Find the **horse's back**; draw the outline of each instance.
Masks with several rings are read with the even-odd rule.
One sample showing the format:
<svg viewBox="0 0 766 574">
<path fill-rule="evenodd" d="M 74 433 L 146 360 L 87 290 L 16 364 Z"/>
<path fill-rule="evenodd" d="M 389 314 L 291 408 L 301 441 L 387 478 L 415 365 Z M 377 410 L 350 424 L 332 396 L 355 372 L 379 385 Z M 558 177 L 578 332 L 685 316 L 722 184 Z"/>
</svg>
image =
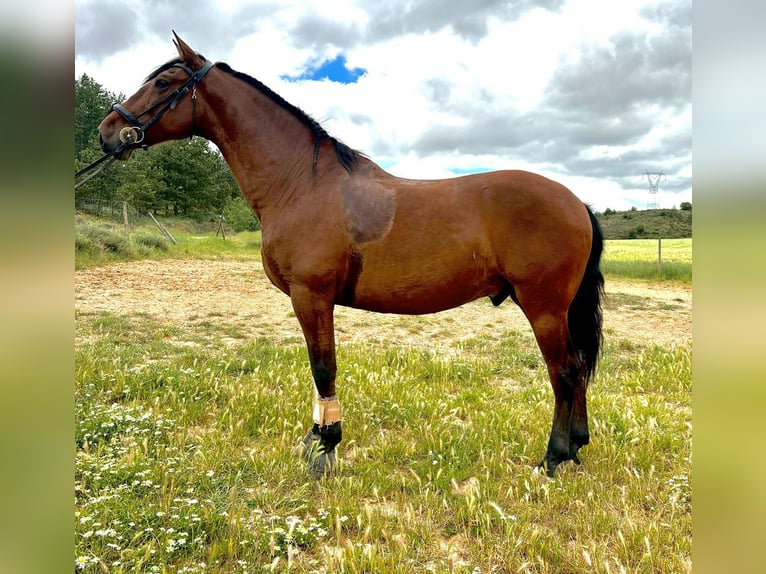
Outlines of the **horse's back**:
<svg viewBox="0 0 766 574">
<path fill-rule="evenodd" d="M 400 186 L 396 195 L 396 211 L 392 233 L 398 227 L 404 235 L 406 229 L 424 232 L 452 244 L 459 242 L 470 244 L 472 248 L 483 247 L 480 251 L 491 250 L 495 255 L 504 254 L 518 260 L 519 265 L 535 254 L 549 262 L 565 251 L 589 251 L 592 232 L 590 219 L 585 205 L 566 186 L 540 175 L 520 170 L 505 170 L 470 175 L 449 179 L 419 183 L 411 182 Z"/>
</svg>

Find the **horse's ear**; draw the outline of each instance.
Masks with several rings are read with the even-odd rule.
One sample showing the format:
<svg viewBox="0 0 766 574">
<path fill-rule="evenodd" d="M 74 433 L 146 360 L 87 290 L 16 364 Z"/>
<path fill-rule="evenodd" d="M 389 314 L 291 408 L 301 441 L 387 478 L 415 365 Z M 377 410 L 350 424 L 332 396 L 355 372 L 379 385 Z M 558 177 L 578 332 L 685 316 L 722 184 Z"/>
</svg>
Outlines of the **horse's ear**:
<svg viewBox="0 0 766 574">
<path fill-rule="evenodd" d="M 204 59 L 190 47 L 173 31 L 174 38 L 173 42 L 177 49 L 179 58 L 193 69 L 196 69 L 204 64 Z"/>
</svg>

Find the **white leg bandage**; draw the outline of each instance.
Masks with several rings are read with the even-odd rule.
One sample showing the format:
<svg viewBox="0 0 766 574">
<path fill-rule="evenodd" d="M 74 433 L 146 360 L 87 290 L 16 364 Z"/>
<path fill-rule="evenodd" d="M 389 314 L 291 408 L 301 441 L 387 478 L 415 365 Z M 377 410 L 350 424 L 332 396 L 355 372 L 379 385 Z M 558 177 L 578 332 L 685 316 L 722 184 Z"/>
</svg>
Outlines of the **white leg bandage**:
<svg viewBox="0 0 766 574">
<path fill-rule="evenodd" d="M 321 427 L 330 425 L 336 422 L 342 421 L 342 415 L 340 405 L 337 398 L 329 399 L 323 399 L 315 395 L 313 409 L 313 417 L 314 423 L 318 424 Z"/>
</svg>

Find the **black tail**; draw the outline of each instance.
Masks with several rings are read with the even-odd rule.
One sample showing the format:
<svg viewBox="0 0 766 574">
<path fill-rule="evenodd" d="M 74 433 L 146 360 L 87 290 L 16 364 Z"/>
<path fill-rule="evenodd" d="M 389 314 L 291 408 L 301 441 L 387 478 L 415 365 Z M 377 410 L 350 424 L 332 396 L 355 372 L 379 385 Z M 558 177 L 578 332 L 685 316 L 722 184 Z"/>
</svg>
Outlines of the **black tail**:
<svg viewBox="0 0 766 574">
<path fill-rule="evenodd" d="M 592 224 L 593 236 L 590 254 L 582 281 L 568 311 L 568 321 L 571 340 L 576 352 L 582 359 L 585 371 L 586 381 L 593 376 L 602 345 L 602 311 L 601 306 L 604 290 L 604 279 L 599 267 L 601 257 L 603 249 L 603 235 L 599 224 L 591 210 L 586 206 Z"/>
</svg>

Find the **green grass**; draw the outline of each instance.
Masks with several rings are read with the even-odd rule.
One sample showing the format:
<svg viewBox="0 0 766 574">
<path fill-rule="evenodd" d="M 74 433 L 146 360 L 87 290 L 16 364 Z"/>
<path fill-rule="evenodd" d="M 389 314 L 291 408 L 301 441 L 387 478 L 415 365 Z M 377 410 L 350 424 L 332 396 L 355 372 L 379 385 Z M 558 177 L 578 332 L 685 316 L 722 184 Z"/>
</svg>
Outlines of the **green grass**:
<svg viewBox="0 0 766 574">
<path fill-rule="evenodd" d="M 668 280 L 686 283 L 691 283 L 692 277 L 692 238 L 687 239 L 663 239 L 661 245 L 661 255 L 662 259 L 661 276 L 658 272 L 658 241 L 654 239 L 616 240 L 606 240 L 601 267 L 604 274 L 609 277 L 616 277 L 630 279 L 657 280 Z"/>
<path fill-rule="evenodd" d="M 79 215 L 75 223 L 75 269 L 81 269 L 123 261 L 146 259 L 180 258 L 213 259 L 226 258 L 240 260 L 260 259 L 260 232 L 227 233 L 226 239 L 216 235 L 214 223 L 206 226 L 188 220 L 174 219 L 163 222 L 178 243 L 173 245 L 151 221 L 131 225 L 127 235 L 123 225 L 104 219 Z"/>
<path fill-rule="evenodd" d="M 609 341 L 590 395 L 592 443 L 582 450 L 583 466 L 562 465 L 553 481 L 532 472 L 545 450 L 552 409 L 552 394 L 539 353 L 529 335 L 508 331 L 500 340 L 480 337 L 461 342 L 451 358 L 406 347 L 341 346 L 339 353 L 339 393 L 346 412 L 338 475 L 323 481 L 314 481 L 291 451 L 311 425 L 311 382 L 305 348 L 260 339 L 226 347 L 214 344 L 225 333 L 212 325 L 172 325 L 141 315 L 80 314 L 77 319 L 75 414 L 75 562 L 83 572 L 537 572 L 685 572 L 691 567 L 691 351 L 689 347 L 646 347 L 627 341 Z"/>
</svg>

